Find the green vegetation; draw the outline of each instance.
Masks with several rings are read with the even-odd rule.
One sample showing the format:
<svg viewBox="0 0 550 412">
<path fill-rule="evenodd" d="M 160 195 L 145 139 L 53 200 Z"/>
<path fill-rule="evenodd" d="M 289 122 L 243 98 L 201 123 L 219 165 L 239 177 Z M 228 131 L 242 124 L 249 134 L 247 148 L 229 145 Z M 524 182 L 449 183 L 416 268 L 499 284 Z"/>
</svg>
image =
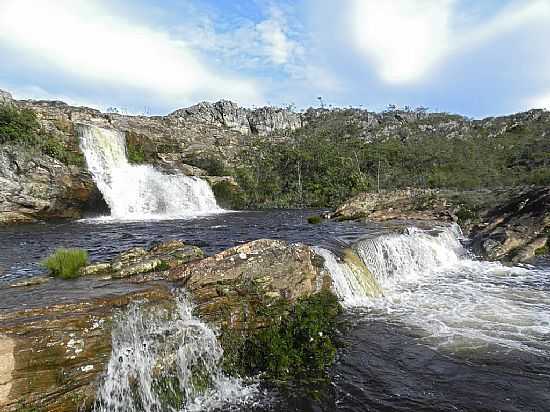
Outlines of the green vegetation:
<svg viewBox="0 0 550 412">
<path fill-rule="evenodd" d="M 535 250 L 534 254 L 536 255 L 534 256 L 541 256 L 545 255 L 550 254 L 550 246 L 549 248 L 550 239 L 547 239 L 547 241 L 546 245 Z"/>
<path fill-rule="evenodd" d="M 26 109 L 19 110 L 11 106 L 5 105 L 0 107 L 0 144 L 12 142 L 23 144 L 34 145 L 38 143 L 38 139 L 37 132 L 40 126 L 33 111 Z"/>
<path fill-rule="evenodd" d="M 438 130 L 440 123 L 447 124 L 452 121 L 467 121 L 459 117 L 447 114 L 429 114 L 421 119 L 395 123 L 395 129 L 381 129 L 389 124 L 373 126 L 369 133 L 380 136 L 370 141 L 364 138 L 365 127 L 361 115 L 356 110 L 342 110 L 324 113 L 304 127 L 278 139 L 257 137 L 240 155 L 240 165 L 233 173 L 243 191 L 243 200 L 246 207 L 260 208 L 281 207 L 319 207 L 334 206 L 362 191 L 411 187 L 426 188 L 442 188 L 462 190 L 503 187 L 527 184 L 550 184 L 550 140 L 545 137 L 548 121 L 526 121 L 519 126 L 505 128 L 510 120 L 491 123 L 485 127 L 473 121 L 460 136 L 453 135 L 454 128 Z"/>
<path fill-rule="evenodd" d="M 139 143 L 133 140 L 127 139 L 127 153 L 128 161 L 133 164 L 141 164 L 146 163 L 146 155 L 143 146 Z"/>
<path fill-rule="evenodd" d="M 234 184 L 230 182 L 226 181 L 220 181 L 212 186 L 212 189 L 217 201 L 218 205 L 226 209 L 239 209 L 244 206 L 244 202 L 243 195 L 240 189 Z"/>
<path fill-rule="evenodd" d="M 72 249 L 60 248 L 42 262 L 43 266 L 48 269 L 51 276 L 58 277 L 64 279 L 73 279 L 79 277 L 79 269 L 87 265 L 88 263 L 88 254 L 85 250 L 79 249 Z"/>
<path fill-rule="evenodd" d="M 317 216 L 311 216 L 307 218 L 308 223 L 313 224 L 320 224 L 322 222 L 322 218 L 321 217 L 316 215 Z"/>
<path fill-rule="evenodd" d="M 67 165 L 75 165 L 79 166 L 84 163 L 84 159 L 81 153 L 67 149 L 66 144 L 57 137 L 42 130 L 34 112 L 28 109 L 18 109 L 12 106 L 0 106 L 0 144 L 13 143 L 33 149 L 37 150 L 62 162 Z"/>
<path fill-rule="evenodd" d="M 262 373 L 264 377 L 274 380 L 316 379 L 325 377 L 326 370 L 334 361 L 336 350 L 337 315 L 341 312 L 341 307 L 332 293 L 325 291 L 307 298 L 302 299 L 292 305 L 283 300 L 278 300 L 269 305 L 263 305 L 255 310 L 254 317 L 268 325 L 260 328 L 246 338 L 235 335 L 235 332 L 225 331 L 222 340 L 225 351 L 224 367 L 229 373 L 244 376 L 248 376 Z"/>
</svg>

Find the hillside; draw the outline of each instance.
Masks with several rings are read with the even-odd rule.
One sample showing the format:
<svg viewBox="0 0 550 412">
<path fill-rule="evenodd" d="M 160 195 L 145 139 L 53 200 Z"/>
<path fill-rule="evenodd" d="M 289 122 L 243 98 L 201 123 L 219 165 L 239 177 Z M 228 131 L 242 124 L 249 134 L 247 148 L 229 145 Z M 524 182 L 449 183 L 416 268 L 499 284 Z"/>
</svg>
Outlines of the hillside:
<svg viewBox="0 0 550 412">
<path fill-rule="evenodd" d="M 166 116 L 131 116 L 72 106 L 56 101 L 16 101 L 6 92 L 1 92 L 0 102 L 3 112 L 0 142 L 0 209 L 4 221 L 28 221 L 61 217 L 78 217 L 83 210 L 97 208 L 102 199 L 93 182 L 80 152 L 76 126 L 82 123 L 116 130 L 125 133 L 130 160 L 139 163 L 151 163 L 167 172 L 182 172 L 188 175 L 230 175 L 234 180 L 210 179 L 218 184 L 215 191 L 226 206 L 247 208 L 268 207 L 314 207 L 335 205 L 360 191 L 408 187 L 469 189 L 549 183 L 550 177 L 550 112 L 540 110 L 476 120 L 453 114 L 397 109 L 376 113 L 361 109 L 310 109 L 302 113 L 279 108 L 245 109 L 232 102 L 202 103 L 176 111 Z M 15 113 L 25 113 L 27 132 L 13 126 Z M 236 190 L 235 179 L 241 189 Z"/>
</svg>

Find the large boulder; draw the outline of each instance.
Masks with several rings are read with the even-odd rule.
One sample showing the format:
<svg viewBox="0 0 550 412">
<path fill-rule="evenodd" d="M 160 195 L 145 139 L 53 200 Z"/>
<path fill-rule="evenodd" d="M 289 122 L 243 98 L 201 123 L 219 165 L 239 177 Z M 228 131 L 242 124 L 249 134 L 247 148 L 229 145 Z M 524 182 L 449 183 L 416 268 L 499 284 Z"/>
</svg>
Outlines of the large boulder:
<svg viewBox="0 0 550 412">
<path fill-rule="evenodd" d="M 312 248 L 303 244 L 292 244 L 277 240 L 262 239 L 231 248 L 208 258 L 177 267 L 169 271 L 169 280 L 177 281 L 191 293 L 197 305 L 197 311 L 206 319 L 216 324 L 233 328 L 248 328 L 254 320 L 247 316 L 253 312 L 252 306 L 270 301 L 282 299 L 292 303 L 298 299 L 310 296 L 324 289 L 330 288 L 331 283 L 329 274 L 324 270 L 323 259 L 316 254 Z"/>
<path fill-rule="evenodd" d="M 95 273 L 118 273 L 141 262 L 156 259 L 166 262 L 161 267 L 123 279 L 110 275 L 108 280 L 95 276 L 87 276 L 75 281 L 53 280 L 47 283 L 29 283 L 0 291 L 3 306 L 0 310 L 0 411 L 43 410 L 60 412 L 90 409 L 96 399 L 98 385 L 112 354 L 112 340 L 114 327 L 133 302 L 140 302 L 132 310 L 145 310 L 160 313 L 163 318 L 177 307 L 174 289 L 183 288 L 195 304 L 195 313 L 220 328 L 222 345 L 230 357 L 232 370 L 241 373 L 255 373 L 267 369 L 275 376 L 289 373 L 288 367 L 272 360 L 283 356 L 270 340 L 276 333 L 293 352 L 301 371 L 307 371 L 311 362 L 321 368 L 313 373 L 320 373 L 334 358 L 334 346 L 331 341 L 332 325 L 340 307 L 329 290 L 331 284 L 329 276 L 323 267 L 323 261 L 309 246 L 263 238 L 196 261 L 198 251 L 176 240 L 155 245 L 148 250 L 133 248 L 107 263 Z M 270 359 L 269 368 L 260 361 Z"/>
<path fill-rule="evenodd" d="M 66 218 L 79 218 L 86 206 L 98 196 L 97 189 L 89 174 L 78 167 L 65 165 L 53 158 L 29 149 L 24 149 L 15 145 L 2 145 L 0 151 L 0 224 L 28 222 L 45 219 Z"/>
<path fill-rule="evenodd" d="M 172 240 L 153 245 L 148 250 L 138 247 L 130 249 L 121 253 L 109 262 L 99 262 L 84 267 L 80 269 L 81 275 L 99 275 L 106 279 L 117 279 L 141 276 L 138 278 L 134 278 L 133 281 L 145 282 L 155 279 L 162 278 L 161 272 L 174 268 L 204 257 L 203 251 L 198 247 L 186 244 L 179 240 Z"/>
<path fill-rule="evenodd" d="M 165 306 L 174 300 L 167 287 L 153 286 L 140 290 L 114 294 L 110 293 L 102 297 L 86 299 L 73 303 L 63 303 L 31 309 L 0 312 L 0 411 L 43 410 L 59 412 L 71 412 L 79 410 L 88 410 L 95 399 L 98 381 L 111 356 L 111 331 L 113 323 L 113 316 L 132 302 L 140 301 L 150 305 Z"/>
<path fill-rule="evenodd" d="M 439 190 L 427 189 L 405 189 L 402 190 L 360 193 L 342 204 L 332 213 L 327 216 L 338 220 L 347 220 L 366 219 L 372 221 L 383 221 L 395 219 L 408 220 L 429 220 L 448 221 L 457 220 L 454 216 L 452 206 L 445 197 L 441 196 Z"/>
<path fill-rule="evenodd" d="M 510 199 L 484 213 L 481 217 L 482 222 L 473 229 L 473 236 L 472 245 L 475 252 L 490 260 L 506 260 L 514 262 L 521 262 L 529 260 L 537 254 L 547 253 L 550 234 L 550 187 L 541 187 L 527 188 L 514 192 Z"/>
</svg>

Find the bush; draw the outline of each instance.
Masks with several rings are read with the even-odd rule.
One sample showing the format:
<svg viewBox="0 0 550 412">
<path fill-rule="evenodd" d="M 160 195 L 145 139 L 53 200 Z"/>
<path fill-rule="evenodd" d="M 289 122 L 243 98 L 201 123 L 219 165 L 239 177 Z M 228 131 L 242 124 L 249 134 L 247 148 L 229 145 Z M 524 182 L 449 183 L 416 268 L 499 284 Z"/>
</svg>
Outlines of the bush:
<svg viewBox="0 0 550 412">
<path fill-rule="evenodd" d="M 319 216 L 311 216 L 307 218 L 308 223 L 313 224 L 320 224 L 322 222 L 322 218 Z"/>
<path fill-rule="evenodd" d="M 237 339 L 228 332 L 221 337 L 226 356 L 224 368 L 230 375 L 246 376 L 261 373 L 269 379 L 278 380 L 312 379 L 321 380 L 326 378 L 327 369 L 334 362 L 337 345 L 337 317 L 342 311 L 337 299 L 331 292 L 323 291 L 309 297 L 300 299 L 292 305 L 283 300 L 255 309 L 253 314 L 266 323 L 244 339 Z"/>
<path fill-rule="evenodd" d="M 128 161 L 133 164 L 141 164 L 146 163 L 146 156 L 144 148 L 138 143 L 130 141 L 127 141 L 127 153 Z"/>
<path fill-rule="evenodd" d="M 212 188 L 214 194 L 217 202 L 219 206 L 225 209 L 239 209 L 243 207 L 245 202 L 242 193 L 239 188 L 235 185 L 227 181 L 222 181 L 213 185 Z"/>
<path fill-rule="evenodd" d="M 87 265 L 88 263 L 88 254 L 85 250 L 79 249 L 70 249 L 60 248 L 42 262 L 42 265 L 49 270 L 50 276 L 59 277 L 63 279 L 71 279 L 79 277 L 79 269 Z"/>
<path fill-rule="evenodd" d="M 230 173 L 227 171 L 223 161 L 216 157 L 211 156 L 201 157 L 196 155 L 185 159 L 185 163 L 198 168 L 205 170 L 209 176 L 226 176 Z"/>
<path fill-rule="evenodd" d="M 28 145 L 35 145 L 38 141 L 36 133 L 40 126 L 33 111 L 26 109 L 19 110 L 11 106 L 0 106 L 0 144 L 13 142 Z"/>
</svg>

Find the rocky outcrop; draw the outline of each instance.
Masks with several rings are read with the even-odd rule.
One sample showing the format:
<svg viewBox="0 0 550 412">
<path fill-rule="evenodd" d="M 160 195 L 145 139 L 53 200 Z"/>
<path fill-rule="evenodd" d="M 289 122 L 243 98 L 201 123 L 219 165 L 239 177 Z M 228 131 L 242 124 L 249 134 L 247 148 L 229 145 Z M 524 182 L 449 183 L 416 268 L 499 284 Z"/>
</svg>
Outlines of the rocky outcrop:
<svg viewBox="0 0 550 412">
<path fill-rule="evenodd" d="M 361 193 L 342 204 L 332 213 L 326 215 L 325 217 L 340 220 L 349 220 L 366 219 L 372 221 L 383 221 L 396 219 L 403 220 L 425 220 L 448 221 L 457 220 L 454 209 L 447 196 L 442 195 L 441 191 L 428 189 L 408 189 L 392 191 L 370 192 Z"/>
<path fill-rule="evenodd" d="M 223 100 L 213 104 L 206 102 L 200 103 L 189 108 L 176 110 L 169 116 L 182 120 L 195 119 L 202 122 L 219 125 L 246 135 L 252 134 L 256 135 L 265 136 L 271 133 L 285 131 L 291 131 L 302 127 L 302 120 L 301 115 L 285 109 L 272 107 L 265 107 L 252 110 L 240 107 L 236 104 L 230 101 Z"/>
<path fill-rule="evenodd" d="M 0 290 L 2 305 L 0 312 L 0 411 L 43 410 L 62 412 L 90 410 L 102 375 L 111 356 L 113 328 L 132 302 L 140 302 L 139 309 L 167 313 L 175 309 L 175 295 L 171 290 L 184 288 L 196 304 L 196 312 L 204 319 L 226 331 L 238 331 L 241 341 L 223 341 L 226 350 L 243 352 L 246 348 L 237 347 L 252 333 L 281 321 L 281 317 L 273 318 L 265 315 L 272 306 L 289 311 L 300 302 L 326 292 L 331 284 L 321 260 L 309 246 L 263 239 L 229 249 L 216 255 L 198 260 L 202 252 L 179 241 L 160 243 L 148 249 L 130 249 L 109 262 L 97 263 L 84 269 L 87 275 L 76 281 L 53 280 L 47 283 L 19 282 L 18 287 Z M 326 334 L 316 334 L 314 339 L 327 339 Z M 300 314 L 306 309 L 305 303 L 300 303 Z M 316 317 L 324 312 L 316 308 Z M 326 300 L 319 299 L 318 306 Z M 338 304 L 329 298 L 332 305 Z"/>
<path fill-rule="evenodd" d="M 43 410 L 61 412 L 71 412 L 79 410 L 89 410 L 95 398 L 98 381 L 111 355 L 111 332 L 114 315 L 134 301 L 146 301 L 148 305 L 165 305 L 173 299 L 168 289 L 159 285 L 142 290 L 129 292 L 119 295 L 107 295 L 101 298 L 87 299 L 75 303 L 54 305 L 28 310 L 17 310 L 0 314 L 0 411 Z"/>
<path fill-rule="evenodd" d="M 474 251 L 485 259 L 518 262 L 527 261 L 537 254 L 546 253 L 550 231 L 550 187 L 527 187 L 509 189 L 466 191 L 460 192 L 444 190 L 425 190 L 415 189 L 392 191 L 383 191 L 379 193 L 362 193 L 347 201 L 325 217 L 340 220 L 357 220 L 364 219 L 368 221 L 406 220 L 448 222 L 458 222 L 463 230 L 472 240 L 471 245 Z"/>
<path fill-rule="evenodd" d="M 292 244 L 282 241 L 263 239 L 232 248 L 202 260 L 170 270 L 169 275 L 170 280 L 179 282 L 192 293 L 199 313 L 207 320 L 221 326 L 242 329 L 248 327 L 252 320 L 246 315 L 253 312 L 251 308 L 267 299 L 272 301 L 280 299 L 294 303 L 297 299 L 309 296 L 330 287 L 330 277 L 324 270 L 323 261 L 310 247 L 302 244 Z"/>
<path fill-rule="evenodd" d="M 505 260 L 515 262 L 525 262 L 540 253 L 547 253 L 547 248 L 549 244 L 550 230 L 550 187 L 536 187 L 524 189 L 514 192 L 508 200 L 481 214 L 481 223 L 473 228 L 473 236 L 472 245 L 475 252 L 491 260 Z"/>
<path fill-rule="evenodd" d="M 0 224 L 11 223 L 26 223 L 44 219 L 67 218 L 79 218 L 88 205 L 100 196 L 89 174 L 85 171 L 75 166 L 67 166 L 46 155 L 13 145 L 2 145 L 0 149 Z"/>
<path fill-rule="evenodd" d="M 111 262 L 103 262 L 97 263 L 83 267 L 80 271 L 82 275 L 86 276 L 93 275 L 99 275 L 106 279 L 117 279 L 126 278 L 138 275 L 144 275 L 149 274 L 152 276 L 145 276 L 140 278 L 141 281 L 147 281 L 153 278 L 163 278 L 161 272 L 174 268 L 204 257 L 202 250 L 196 246 L 188 245 L 181 241 L 176 240 L 166 242 L 157 244 L 146 250 L 143 248 L 132 248 L 118 255 Z"/>
</svg>

